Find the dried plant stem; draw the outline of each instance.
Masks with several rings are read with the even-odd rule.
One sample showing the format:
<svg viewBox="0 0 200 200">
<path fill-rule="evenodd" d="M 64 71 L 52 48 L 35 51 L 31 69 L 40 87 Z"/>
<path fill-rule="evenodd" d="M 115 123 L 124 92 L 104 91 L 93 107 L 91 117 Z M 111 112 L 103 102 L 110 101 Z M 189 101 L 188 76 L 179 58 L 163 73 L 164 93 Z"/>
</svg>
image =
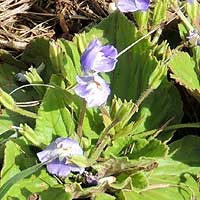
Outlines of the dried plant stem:
<svg viewBox="0 0 200 200">
<path fill-rule="evenodd" d="M 26 42 L 11 41 L 8 41 L 0 39 L 0 46 L 2 46 L 3 48 L 3 46 L 14 49 L 21 50 L 25 49 L 25 48 L 28 43 Z"/>
</svg>

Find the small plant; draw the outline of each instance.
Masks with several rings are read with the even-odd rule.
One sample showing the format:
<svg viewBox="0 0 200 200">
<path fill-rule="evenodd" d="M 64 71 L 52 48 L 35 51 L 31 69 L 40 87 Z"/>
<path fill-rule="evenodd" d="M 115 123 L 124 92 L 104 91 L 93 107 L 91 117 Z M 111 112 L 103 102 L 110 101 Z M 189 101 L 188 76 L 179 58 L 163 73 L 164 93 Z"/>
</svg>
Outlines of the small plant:
<svg viewBox="0 0 200 200">
<path fill-rule="evenodd" d="M 153 2 L 147 1 L 120 1 L 116 3 L 117 10 L 86 32 L 77 34 L 72 41 L 61 39 L 54 41 L 42 38 L 34 39 L 25 50 L 20 60 L 16 60 L 11 56 L 0 66 L 0 100 L 1 106 L 0 125 L 0 153 L 2 161 L 0 199 L 18 199 L 22 200 L 34 198 L 47 200 L 60 199 L 64 200 L 79 199 L 128 199 L 161 199 L 165 200 L 196 199 L 200 197 L 197 185 L 197 177 L 200 170 L 200 160 L 198 154 L 200 141 L 199 137 L 190 135 L 174 142 L 170 142 L 176 129 L 188 127 L 200 127 L 200 123 L 180 124 L 183 114 L 181 97 L 172 80 L 183 86 L 199 101 L 198 54 L 199 50 L 198 41 L 194 43 L 189 42 L 199 34 L 195 27 L 191 34 L 192 17 L 197 16 L 199 6 L 198 2 L 160 1 Z M 162 23 L 168 24 L 178 16 L 183 20 L 178 24 L 182 43 L 172 50 L 167 40 L 162 39 Z M 32 62 L 33 66 L 23 73 L 14 64 Z M 132 12 L 136 25 L 127 18 L 122 12 Z M 168 7 L 173 10 L 171 19 L 167 18 Z M 188 46 L 188 52 L 183 52 L 186 43 Z M 185 11 L 185 16 L 182 11 L 182 5 Z"/>
</svg>

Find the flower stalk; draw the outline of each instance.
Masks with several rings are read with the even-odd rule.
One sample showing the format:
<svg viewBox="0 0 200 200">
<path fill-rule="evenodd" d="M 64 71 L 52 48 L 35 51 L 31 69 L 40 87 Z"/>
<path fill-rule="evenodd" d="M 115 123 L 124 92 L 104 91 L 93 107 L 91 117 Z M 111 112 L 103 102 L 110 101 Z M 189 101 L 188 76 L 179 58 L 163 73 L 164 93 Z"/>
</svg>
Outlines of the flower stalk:
<svg viewBox="0 0 200 200">
<path fill-rule="evenodd" d="M 81 139 L 81 138 L 83 134 L 83 124 L 84 118 L 86 111 L 86 103 L 87 103 L 83 98 L 82 102 L 81 111 L 80 112 L 78 124 L 77 133 L 80 139 Z"/>
</svg>

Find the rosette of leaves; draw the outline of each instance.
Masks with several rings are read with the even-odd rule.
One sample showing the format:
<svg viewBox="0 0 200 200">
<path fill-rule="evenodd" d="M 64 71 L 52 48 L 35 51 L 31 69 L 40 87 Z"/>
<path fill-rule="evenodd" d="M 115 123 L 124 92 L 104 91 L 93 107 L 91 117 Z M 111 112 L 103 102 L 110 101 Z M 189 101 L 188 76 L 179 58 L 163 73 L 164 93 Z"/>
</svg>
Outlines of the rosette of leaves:
<svg viewBox="0 0 200 200">
<path fill-rule="evenodd" d="M 4 155 L 4 163 L 1 173 L 1 198 L 5 199 L 9 197 L 13 198 L 26 199 L 32 195 L 38 195 L 43 199 L 55 199 L 55 195 L 62 199 L 90 198 L 95 199 L 129 199 L 133 196 L 143 199 L 140 194 L 146 191 L 149 192 L 152 184 L 162 184 L 160 176 L 154 178 L 148 176 L 155 171 L 161 166 L 168 154 L 168 146 L 156 138 L 158 131 L 154 132 L 149 135 L 143 132 L 153 129 L 158 129 L 167 122 L 170 118 L 174 118 L 173 123 L 178 123 L 182 115 L 182 104 L 177 89 L 167 80 L 166 67 L 153 55 L 152 45 L 148 40 L 144 40 L 132 49 L 120 56 L 117 66 L 114 72 L 104 76 L 111 84 L 112 93 L 107 106 L 101 109 L 87 109 L 83 122 L 81 139 L 77 134 L 78 120 L 81 108 L 81 99 L 74 94 L 72 88 L 75 83 L 75 76 L 80 73 L 80 55 L 89 42 L 95 38 L 101 39 L 103 43 L 113 44 L 120 51 L 141 37 L 142 35 L 125 16 L 117 12 L 111 15 L 85 34 L 77 35 L 72 43 L 63 39 L 53 43 L 47 40 L 41 39 L 33 41 L 22 57 L 23 61 L 33 62 L 38 67 L 43 62 L 46 68 L 41 75 L 42 81 L 52 87 L 47 88 L 38 110 L 35 125 L 22 123 L 19 130 L 19 135 L 17 139 L 12 139 L 5 144 Z M 86 168 L 86 173 L 80 175 L 72 174 L 64 179 L 59 179 L 48 174 L 42 165 L 37 163 L 36 156 L 37 148 L 43 148 L 47 146 L 58 137 L 70 137 L 79 141 L 84 151 L 84 157 L 72 157 L 71 162 Z M 32 84 L 38 76 L 31 70 L 27 76 Z M 171 191 L 177 194 L 177 200 L 180 196 L 179 187 L 177 181 L 175 190 Z M 159 198 L 163 194 L 159 187 L 155 187 L 156 194 Z M 87 178 L 96 180 L 96 184 L 90 184 Z M 45 49 L 38 54 L 38 49 L 41 45 Z M 163 140 L 170 139 L 165 135 L 160 134 Z M 167 178 L 163 187 L 170 183 Z M 167 170 L 163 166 L 161 175 Z M 185 190 L 190 194 L 190 190 L 186 186 Z M 11 151 L 15 152 L 11 157 Z M 171 186 L 166 189 L 172 190 Z M 11 108 L 5 106 L 7 110 Z"/>
</svg>

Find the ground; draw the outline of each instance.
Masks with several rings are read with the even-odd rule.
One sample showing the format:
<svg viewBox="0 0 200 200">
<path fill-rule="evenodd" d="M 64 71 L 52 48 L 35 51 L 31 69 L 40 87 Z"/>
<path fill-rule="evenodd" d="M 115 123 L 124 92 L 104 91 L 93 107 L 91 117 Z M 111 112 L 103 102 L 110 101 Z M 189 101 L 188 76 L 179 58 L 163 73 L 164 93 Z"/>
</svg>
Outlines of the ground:
<svg viewBox="0 0 200 200">
<path fill-rule="evenodd" d="M 92 0 L 94 1 L 86 0 L 54 0 L 56 1 L 48 0 L 0 0 L 0 47 L 13 53 L 14 54 L 18 54 L 23 51 L 25 47 L 33 38 L 38 37 L 46 37 L 55 39 L 59 37 L 63 37 L 69 40 L 71 40 L 74 34 L 79 32 L 91 23 L 95 23 L 99 21 L 108 15 L 108 8 L 109 0 Z"/>
</svg>

